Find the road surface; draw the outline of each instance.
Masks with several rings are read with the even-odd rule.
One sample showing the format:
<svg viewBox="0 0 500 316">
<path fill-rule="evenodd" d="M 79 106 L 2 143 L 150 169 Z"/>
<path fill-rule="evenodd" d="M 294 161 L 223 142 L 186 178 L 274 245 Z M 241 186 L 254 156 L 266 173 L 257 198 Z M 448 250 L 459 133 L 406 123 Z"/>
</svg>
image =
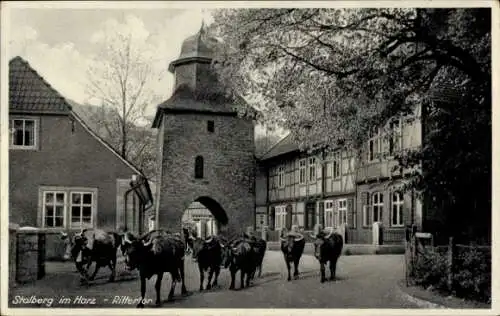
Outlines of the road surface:
<svg viewBox="0 0 500 316">
<path fill-rule="evenodd" d="M 268 251 L 265 258 L 262 278 L 255 280 L 253 286 L 239 291 L 239 276 L 236 281 L 237 291 L 228 290 L 230 279 L 228 270 L 222 270 L 219 280 L 219 287 L 203 293 L 198 292 L 199 278 L 195 263 L 188 256 L 186 260 L 186 285 L 191 294 L 183 298 L 180 294 L 180 284 L 177 288 L 174 302 L 163 302 L 163 308 L 417 308 L 402 297 L 397 289 L 397 281 L 404 278 L 404 257 L 400 255 L 378 255 L 344 256 L 339 259 L 337 270 L 337 281 L 320 284 L 319 276 L 319 266 L 315 258 L 308 256 L 302 256 L 300 267 L 301 274 L 299 280 L 286 281 L 286 269 L 281 253 L 273 251 Z M 140 285 L 137 272 L 130 273 L 125 271 L 123 263 L 117 265 L 117 281 L 108 284 L 109 269 L 102 268 L 93 283 L 87 287 L 79 284 L 79 277 L 74 270 L 73 263 L 67 263 L 47 263 L 47 276 L 34 284 L 18 286 L 9 291 L 9 307 L 87 307 L 136 308 L 136 302 L 132 301 L 140 297 Z M 155 276 L 147 284 L 146 299 L 151 301 L 145 307 L 154 307 L 155 295 L 154 285 Z M 170 277 L 166 273 L 162 285 L 162 299 L 166 300 L 170 286 Z M 30 300 L 34 303 L 21 303 Z"/>
</svg>

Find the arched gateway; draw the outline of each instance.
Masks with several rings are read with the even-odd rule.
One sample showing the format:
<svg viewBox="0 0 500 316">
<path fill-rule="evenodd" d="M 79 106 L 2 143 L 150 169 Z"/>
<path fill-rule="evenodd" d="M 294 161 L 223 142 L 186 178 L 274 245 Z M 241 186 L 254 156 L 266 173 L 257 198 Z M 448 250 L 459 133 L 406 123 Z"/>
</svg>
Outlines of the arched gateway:
<svg viewBox="0 0 500 316">
<path fill-rule="evenodd" d="M 156 202 L 156 227 L 179 232 L 183 215 L 193 202 L 198 202 L 208 209 L 217 221 L 220 233 L 227 234 L 237 233 L 254 224 L 255 195 L 254 190 L 254 124 L 252 120 L 238 117 L 236 103 L 224 97 L 223 93 L 211 68 L 212 53 L 205 42 L 212 39 L 206 38 L 203 26 L 198 33 L 186 39 L 182 45 L 180 57 L 169 65 L 169 69 L 175 76 L 175 85 L 173 95 L 158 106 L 153 126 L 159 129 L 158 145 L 161 168 L 158 179 Z"/>
</svg>

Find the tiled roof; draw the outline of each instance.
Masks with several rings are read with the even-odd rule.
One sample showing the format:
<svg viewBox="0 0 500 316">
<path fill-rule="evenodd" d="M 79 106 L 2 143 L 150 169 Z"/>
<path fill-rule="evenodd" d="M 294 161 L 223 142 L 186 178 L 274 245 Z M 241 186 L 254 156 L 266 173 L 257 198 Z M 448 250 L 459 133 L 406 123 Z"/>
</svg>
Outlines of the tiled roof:
<svg viewBox="0 0 500 316">
<path fill-rule="evenodd" d="M 278 156 L 296 151 L 299 151 L 299 146 L 293 139 L 291 134 L 289 134 L 286 136 L 266 152 L 260 159 L 261 160 L 267 160 Z"/>
<path fill-rule="evenodd" d="M 174 92 L 171 97 L 157 106 L 157 110 L 153 124 L 153 128 L 159 127 L 164 111 L 172 111 L 179 112 L 183 111 L 188 112 L 198 112 L 218 114 L 227 114 L 236 115 L 238 111 L 237 105 L 228 98 L 226 98 L 223 94 L 209 91 L 195 91 L 186 85 L 180 85 Z"/>
<path fill-rule="evenodd" d="M 71 106 L 66 101 L 52 86 L 30 66 L 29 63 L 18 56 L 12 59 L 9 63 L 9 112 L 54 113 L 69 114 L 71 110 Z"/>
</svg>

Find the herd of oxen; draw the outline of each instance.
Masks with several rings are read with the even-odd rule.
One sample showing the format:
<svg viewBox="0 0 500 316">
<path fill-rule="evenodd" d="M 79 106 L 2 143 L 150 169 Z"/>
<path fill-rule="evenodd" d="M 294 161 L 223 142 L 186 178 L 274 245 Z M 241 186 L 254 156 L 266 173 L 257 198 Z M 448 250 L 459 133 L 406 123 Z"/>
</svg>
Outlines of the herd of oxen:
<svg viewBox="0 0 500 316">
<path fill-rule="evenodd" d="M 161 305 L 160 292 L 163 276 L 167 271 L 171 276 L 171 284 L 168 300 L 172 300 L 177 283 L 181 281 L 181 293 L 185 296 L 188 292 L 185 285 L 185 267 L 184 262 L 186 254 L 192 254 L 192 258 L 197 262 L 200 278 L 199 290 L 210 289 L 217 285 L 217 281 L 221 268 L 229 269 L 231 277 L 230 289 L 235 289 L 236 274 L 240 271 L 240 288 L 248 287 L 255 276 L 261 277 L 263 260 L 267 249 L 267 242 L 259 237 L 251 236 L 245 233 L 229 240 L 220 235 L 210 236 L 204 239 L 193 236 L 190 230 L 184 228 L 182 233 L 171 233 L 164 230 L 153 230 L 141 236 L 135 236 L 129 232 L 121 233 L 104 231 L 97 229 L 85 229 L 71 236 L 66 233 L 61 234 L 66 246 L 65 259 L 73 259 L 83 283 L 93 280 L 101 267 L 109 267 L 111 271 L 109 282 L 115 281 L 117 255 L 120 250 L 124 258 L 126 268 L 130 271 L 138 269 L 140 278 L 141 302 L 137 305 L 142 308 L 146 290 L 146 281 L 156 274 L 156 304 Z M 314 239 L 314 254 L 320 264 L 321 282 L 326 282 L 325 267 L 329 262 L 330 280 L 334 280 L 337 262 L 343 247 L 343 239 L 337 232 L 320 230 L 310 236 Z M 291 278 L 291 265 L 295 266 L 293 273 L 294 279 L 299 278 L 299 263 L 305 248 L 306 241 L 304 235 L 293 230 L 289 232 L 283 232 L 280 237 L 281 247 L 288 273 L 288 282 Z M 89 276 L 88 271 L 95 261 L 95 271 Z M 208 273 L 208 280 L 204 288 L 205 273 Z"/>
</svg>

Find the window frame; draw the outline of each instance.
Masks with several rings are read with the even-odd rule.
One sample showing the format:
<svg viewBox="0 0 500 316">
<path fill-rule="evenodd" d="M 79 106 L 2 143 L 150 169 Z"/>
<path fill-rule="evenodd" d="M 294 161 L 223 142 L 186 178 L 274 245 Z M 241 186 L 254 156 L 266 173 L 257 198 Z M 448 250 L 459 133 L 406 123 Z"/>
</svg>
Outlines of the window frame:
<svg viewBox="0 0 500 316">
<path fill-rule="evenodd" d="M 378 160 L 380 155 L 382 151 L 381 133 L 381 129 L 379 128 L 374 128 L 369 132 L 368 147 L 368 162 L 374 162 Z M 371 144 L 373 141 L 373 153 L 371 153 L 372 149 Z"/>
<path fill-rule="evenodd" d="M 347 226 L 347 211 L 348 213 L 347 199 L 340 199 L 338 200 L 337 201 L 337 220 L 338 226 L 339 228 L 342 224 L 346 224 Z M 343 204 L 343 208 L 342 206 Z"/>
<path fill-rule="evenodd" d="M 325 228 L 328 227 L 334 227 L 334 201 L 332 200 L 325 200 L 324 203 L 324 224 Z M 329 220 L 328 220 L 330 217 L 330 225 L 328 224 Z"/>
<path fill-rule="evenodd" d="M 41 228 L 48 229 L 66 229 L 67 216 L 66 207 L 68 198 L 67 196 L 67 192 L 63 190 L 57 189 L 52 190 L 46 190 L 42 191 L 42 198 L 41 202 L 42 212 Z M 62 205 L 63 209 L 62 214 L 63 212 L 62 226 L 47 226 L 46 221 L 47 213 L 46 215 L 47 207 L 46 209 L 47 203 L 46 195 L 49 194 L 53 194 L 53 204 L 50 204 L 54 207 L 52 216 L 53 220 L 57 217 L 55 216 L 56 210 L 56 206 L 58 206 L 56 202 L 56 194 L 63 194 L 63 203 Z"/>
<path fill-rule="evenodd" d="M 286 216 L 287 214 L 286 209 L 286 205 L 278 205 L 276 206 L 275 207 L 275 221 L 274 226 L 275 230 L 283 229 L 286 228 Z"/>
<path fill-rule="evenodd" d="M 305 158 L 299 160 L 299 184 L 306 184 L 307 182 L 307 161 Z"/>
<path fill-rule="evenodd" d="M 92 215 L 92 211 L 94 207 L 95 203 L 95 200 L 93 192 L 83 191 L 69 191 L 69 198 L 68 196 L 69 204 L 68 208 L 69 207 L 68 211 L 69 215 L 68 224 L 69 222 L 69 228 L 76 228 L 74 229 L 84 228 L 83 221 L 83 207 L 91 207 L 91 210 L 90 223 L 87 227 L 94 227 L 94 218 Z M 80 208 L 80 226 L 78 227 L 72 227 L 73 221 L 73 207 L 75 206 L 79 206 Z M 80 194 L 82 199 L 80 204 L 79 205 L 73 204 L 73 194 Z M 86 203 L 83 203 L 83 195 L 85 194 L 90 194 L 91 196 L 91 202 L 90 204 Z"/>
<path fill-rule="evenodd" d="M 285 186 L 285 169 L 286 169 L 284 165 L 281 165 L 277 167 L 278 173 L 278 188 L 284 188 Z"/>
<path fill-rule="evenodd" d="M 404 194 L 400 191 L 393 191 L 391 194 L 391 227 L 404 227 Z M 394 209 L 396 206 L 396 211 L 398 223 L 394 224 Z M 398 196 L 397 200 L 396 202 L 394 198 Z"/>
<path fill-rule="evenodd" d="M 9 116 L 9 149 L 20 150 L 38 150 L 39 136 L 39 117 L 15 116 Z M 14 121 L 23 121 L 23 133 L 25 130 L 25 121 L 33 121 L 33 145 L 29 146 L 21 145 L 13 145 L 14 139 Z M 23 137 L 24 139 L 24 132 Z"/>
<path fill-rule="evenodd" d="M 372 224 L 376 222 L 382 222 L 383 210 L 384 205 L 383 196 L 384 196 L 382 192 L 373 192 L 371 196 L 372 217 Z M 375 221 L 375 214 L 377 214 L 377 221 Z M 377 202 L 375 202 L 375 197 L 378 197 Z"/>
<path fill-rule="evenodd" d="M 341 153 L 340 151 L 336 151 L 335 153 L 334 151 L 332 162 L 332 178 L 335 180 L 337 180 L 341 178 L 342 172 L 341 165 L 342 161 L 341 157 Z"/>
<path fill-rule="evenodd" d="M 310 157 L 308 160 L 308 177 L 307 177 L 309 182 L 316 182 L 317 178 L 317 176 L 316 171 L 317 173 L 316 164 L 316 157 Z"/>
<path fill-rule="evenodd" d="M 398 117 L 399 118 L 394 118 L 390 120 L 389 125 L 389 133 L 390 133 L 388 141 L 388 151 L 389 157 L 394 157 L 394 155 L 402 150 L 403 143 L 402 130 L 402 118 Z M 395 128 L 393 124 L 397 121 L 397 125 Z M 397 144 L 397 146 L 394 145 Z"/>
<path fill-rule="evenodd" d="M 38 227 L 51 231 L 52 230 L 80 230 L 84 228 L 95 228 L 97 224 L 98 206 L 98 189 L 91 187 L 78 187 L 66 186 L 62 187 L 56 186 L 40 186 L 39 189 L 38 220 Z M 71 211 L 72 201 L 70 201 L 72 193 L 81 193 L 85 194 L 89 192 L 92 196 L 91 211 L 91 225 L 85 226 L 73 227 L 71 224 Z M 46 193 L 53 193 L 55 192 L 64 194 L 63 213 L 63 226 L 49 227 L 46 224 L 46 203 L 45 199 Z"/>
</svg>

